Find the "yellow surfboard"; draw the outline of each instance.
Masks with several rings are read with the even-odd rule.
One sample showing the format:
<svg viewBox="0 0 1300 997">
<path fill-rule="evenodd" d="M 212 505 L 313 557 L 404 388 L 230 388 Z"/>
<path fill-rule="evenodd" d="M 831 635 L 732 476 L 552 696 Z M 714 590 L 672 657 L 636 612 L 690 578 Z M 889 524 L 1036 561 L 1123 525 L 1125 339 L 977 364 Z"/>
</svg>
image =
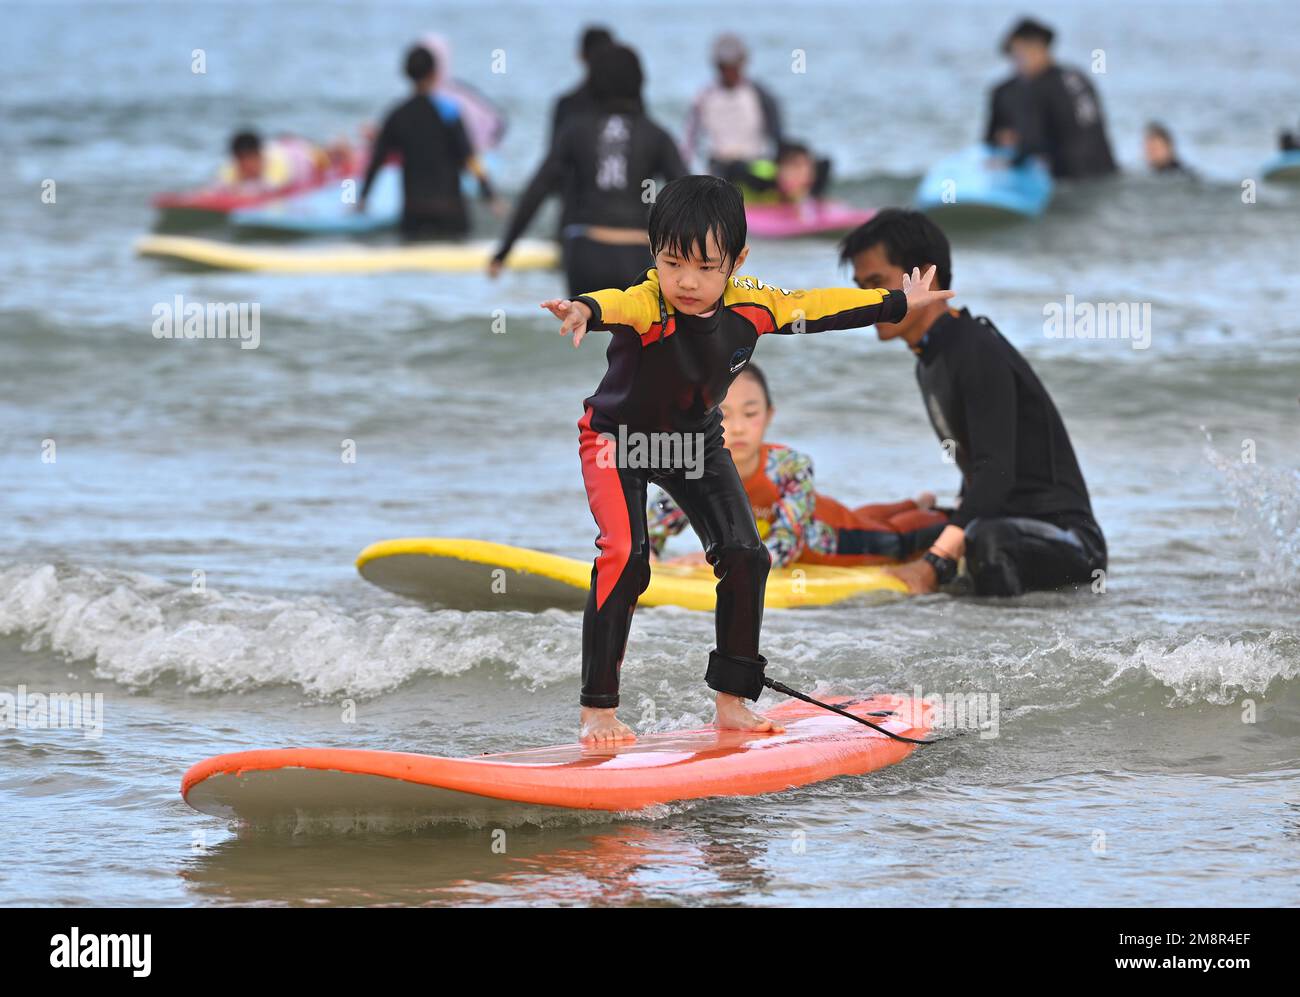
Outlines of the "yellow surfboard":
<svg viewBox="0 0 1300 997">
<path fill-rule="evenodd" d="M 149 235 L 138 240 L 135 246 L 137 254 L 218 269 L 290 274 L 313 273 L 371 273 L 413 271 L 472 272 L 485 270 L 497 246 L 489 241 L 400 245 L 370 245 L 359 243 L 341 243 L 311 246 L 285 246 L 242 244 L 185 236 Z M 534 269 L 555 267 L 559 260 L 559 248 L 551 241 L 523 239 L 516 243 L 506 262 L 507 267 L 515 269 Z"/>
<path fill-rule="evenodd" d="M 405 538 L 378 542 L 364 549 L 357 558 L 357 569 L 366 580 L 394 593 L 456 609 L 542 610 L 548 608 L 583 609 L 591 579 L 592 563 L 549 553 L 479 540 L 451 538 Z M 768 577 L 765 606 L 773 608 L 826 605 L 864 596 L 894 596 L 907 593 L 906 585 L 880 567 L 798 566 L 772 570 Z M 710 566 L 655 564 L 648 590 L 640 598 L 639 605 L 670 605 L 709 612 L 714 608 L 716 579 Z"/>
</svg>

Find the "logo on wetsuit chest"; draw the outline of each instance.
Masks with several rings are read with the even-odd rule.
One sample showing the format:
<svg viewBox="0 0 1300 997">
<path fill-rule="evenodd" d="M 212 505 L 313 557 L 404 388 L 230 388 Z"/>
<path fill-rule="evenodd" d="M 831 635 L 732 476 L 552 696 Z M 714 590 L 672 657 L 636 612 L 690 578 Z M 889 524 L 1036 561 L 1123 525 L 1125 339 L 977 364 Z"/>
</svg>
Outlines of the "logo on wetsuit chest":
<svg viewBox="0 0 1300 997">
<path fill-rule="evenodd" d="M 735 374 L 747 364 L 752 353 L 752 348 L 740 348 L 735 351 L 730 358 L 729 367 L 729 372 Z"/>
</svg>

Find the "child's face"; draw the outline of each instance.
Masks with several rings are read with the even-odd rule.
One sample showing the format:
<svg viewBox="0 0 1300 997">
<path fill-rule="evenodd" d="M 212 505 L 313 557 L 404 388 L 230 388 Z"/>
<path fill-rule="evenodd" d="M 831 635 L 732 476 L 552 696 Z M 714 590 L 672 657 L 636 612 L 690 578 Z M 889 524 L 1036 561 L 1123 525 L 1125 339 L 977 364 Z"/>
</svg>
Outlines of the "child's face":
<svg viewBox="0 0 1300 997">
<path fill-rule="evenodd" d="M 1168 142 L 1160 134 L 1148 132 L 1144 136 L 1144 153 L 1147 164 L 1152 167 L 1157 168 L 1165 166 L 1173 159 L 1172 150 Z"/>
<path fill-rule="evenodd" d="M 763 390 L 755 377 L 743 374 L 732 383 L 720 407 L 721 411 L 725 445 L 732 455 L 734 463 L 743 464 L 754 457 L 762 443 L 774 410 L 768 408 Z"/>
<path fill-rule="evenodd" d="M 245 181 L 251 181 L 260 180 L 263 173 L 264 163 L 262 153 L 258 151 L 246 151 L 238 154 L 235 158 L 236 169 L 240 180 Z"/>
<path fill-rule="evenodd" d="M 654 256 L 660 284 L 666 301 L 677 311 L 692 315 L 710 315 L 722 296 L 731 273 L 737 271 L 747 257 L 748 247 L 744 247 L 732 266 L 725 261 L 713 234 L 709 232 L 704 256 L 693 255 L 688 258 L 663 248 Z"/>
<path fill-rule="evenodd" d="M 811 191 L 816 180 L 816 166 L 811 156 L 800 153 L 789 156 L 779 162 L 777 170 L 776 185 L 783 196 L 791 200 L 801 200 L 807 197 Z"/>
</svg>

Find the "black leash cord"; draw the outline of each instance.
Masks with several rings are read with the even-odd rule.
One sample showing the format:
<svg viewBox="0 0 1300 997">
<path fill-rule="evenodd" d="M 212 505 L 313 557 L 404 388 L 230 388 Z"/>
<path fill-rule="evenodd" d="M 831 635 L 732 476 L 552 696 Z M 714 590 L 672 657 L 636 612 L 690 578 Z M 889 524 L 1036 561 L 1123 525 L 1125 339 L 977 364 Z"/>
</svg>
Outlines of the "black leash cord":
<svg viewBox="0 0 1300 997">
<path fill-rule="evenodd" d="M 764 676 L 763 684 L 777 693 L 789 696 L 845 717 L 867 726 L 893 739 L 907 743 L 922 745 L 932 744 L 945 739 L 916 739 L 896 734 L 874 723 L 836 706 L 822 702 L 804 694 L 774 679 Z"/>
</svg>

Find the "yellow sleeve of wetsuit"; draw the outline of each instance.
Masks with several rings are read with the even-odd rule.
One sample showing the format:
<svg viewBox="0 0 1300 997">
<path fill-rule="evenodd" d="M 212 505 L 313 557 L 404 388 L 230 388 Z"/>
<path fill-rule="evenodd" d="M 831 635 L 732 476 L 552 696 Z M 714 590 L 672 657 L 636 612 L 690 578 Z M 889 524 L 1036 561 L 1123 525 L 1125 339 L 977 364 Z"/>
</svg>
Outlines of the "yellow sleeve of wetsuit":
<svg viewBox="0 0 1300 997">
<path fill-rule="evenodd" d="M 587 305 L 592 310 L 592 317 L 587 324 L 589 330 L 609 329 L 618 326 L 628 327 L 642 335 L 661 320 L 660 295 L 657 271 L 652 267 L 646 272 L 643 281 L 624 290 L 606 289 L 581 295 L 576 299 Z"/>
<path fill-rule="evenodd" d="M 731 279 L 726 295 L 726 305 L 731 306 L 757 305 L 771 315 L 766 327 L 760 327 L 760 333 L 772 332 L 780 334 L 815 332 L 866 327 L 881 322 L 897 322 L 906 315 L 907 306 L 904 292 L 879 289 L 831 288 L 799 290 L 789 290 L 771 285 L 755 277 L 736 276 Z"/>
</svg>

